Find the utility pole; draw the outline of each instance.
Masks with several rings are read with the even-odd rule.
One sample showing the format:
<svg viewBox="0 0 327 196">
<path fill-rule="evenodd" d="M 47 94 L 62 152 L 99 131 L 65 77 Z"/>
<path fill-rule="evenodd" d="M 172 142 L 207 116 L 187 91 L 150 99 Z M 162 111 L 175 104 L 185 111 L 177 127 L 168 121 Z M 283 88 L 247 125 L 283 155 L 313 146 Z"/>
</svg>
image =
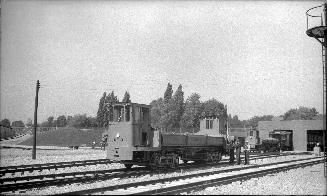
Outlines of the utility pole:
<svg viewBox="0 0 327 196">
<path fill-rule="evenodd" d="M 38 100 L 38 94 L 40 86 L 39 80 L 37 80 L 36 87 L 35 105 L 34 118 L 34 127 L 33 140 L 33 144 L 32 159 L 36 159 L 36 138 L 37 122 L 37 116 Z"/>
</svg>

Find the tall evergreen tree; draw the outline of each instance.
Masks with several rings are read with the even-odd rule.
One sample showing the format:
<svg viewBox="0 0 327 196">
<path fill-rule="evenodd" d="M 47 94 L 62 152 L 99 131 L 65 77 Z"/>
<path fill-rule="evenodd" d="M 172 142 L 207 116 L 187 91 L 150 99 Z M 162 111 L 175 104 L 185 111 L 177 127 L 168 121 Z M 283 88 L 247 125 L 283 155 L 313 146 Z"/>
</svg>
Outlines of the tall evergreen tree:
<svg viewBox="0 0 327 196">
<path fill-rule="evenodd" d="M 173 92 L 172 88 L 172 84 L 168 83 L 166 90 L 164 94 L 164 101 L 167 102 L 172 98 Z"/>
<path fill-rule="evenodd" d="M 184 93 L 182 90 L 182 85 L 180 84 L 177 89 L 173 97 L 173 103 L 172 101 L 173 106 L 172 109 L 173 113 L 172 120 L 173 125 L 171 125 L 175 128 L 180 128 L 181 120 L 182 116 L 184 112 Z"/>
<path fill-rule="evenodd" d="M 158 98 L 160 99 L 154 100 L 150 103 L 151 107 L 151 126 L 158 129 L 162 128 L 162 121 L 163 109 L 163 105 L 164 103 L 163 98 Z"/>
<path fill-rule="evenodd" d="M 106 92 L 104 92 L 102 97 L 100 98 L 99 105 L 96 118 L 97 122 L 99 127 L 103 127 L 104 125 L 104 117 L 106 105 L 105 106 Z"/>
<path fill-rule="evenodd" d="M 161 125 L 164 130 L 168 130 L 171 129 L 173 124 L 172 120 L 173 110 L 172 112 L 173 103 L 172 96 L 173 92 L 172 88 L 172 84 L 168 83 L 166 90 L 164 94 L 164 96 L 161 111 L 161 117 L 160 119 Z"/>
<path fill-rule="evenodd" d="M 103 127 L 107 127 L 109 124 L 109 120 L 110 122 L 113 118 L 113 110 L 112 105 L 115 103 L 119 102 L 118 97 L 114 95 L 114 91 L 112 91 L 105 99 L 106 106 L 104 110 L 104 122 Z"/>
<path fill-rule="evenodd" d="M 126 91 L 124 95 L 124 97 L 122 101 L 122 102 L 127 103 L 131 103 L 130 96 L 129 92 Z"/>
</svg>

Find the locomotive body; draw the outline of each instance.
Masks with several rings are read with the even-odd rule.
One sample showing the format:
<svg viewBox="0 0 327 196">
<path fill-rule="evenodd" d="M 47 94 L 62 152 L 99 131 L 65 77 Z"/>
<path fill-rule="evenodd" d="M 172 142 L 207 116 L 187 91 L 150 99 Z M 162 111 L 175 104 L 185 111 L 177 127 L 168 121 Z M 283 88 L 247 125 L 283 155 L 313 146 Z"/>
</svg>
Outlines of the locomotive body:
<svg viewBox="0 0 327 196">
<path fill-rule="evenodd" d="M 270 132 L 268 138 L 260 139 L 259 136 L 258 131 L 254 130 L 250 130 L 250 136 L 246 137 L 246 141 L 248 141 L 251 148 L 251 151 L 262 151 L 267 152 L 271 151 L 288 150 L 292 150 L 292 145 L 293 147 L 291 133 L 284 131 L 275 130 Z"/>
<path fill-rule="evenodd" d="M 128 168 L 134 165 L 146 165 L 154 168 L 167 166 L 174 167 L 178 165 L 181 158 L 184 162 L 191 161 L 219 162 L 221 159 L 221 155 L 224 151 L 226 146 L 225 138 L 221 137 L 204 135 L 185 134 L 163 133 L 154 130 L 151 126 L 150 106 L 148 105 L 132 103 L 118 103 L 113 106 L 113 117 L 110 121 L 109 128 L 107 132 L 108 138 L 107 158 L 115 162 L 123 163 Z"/>
</svg>

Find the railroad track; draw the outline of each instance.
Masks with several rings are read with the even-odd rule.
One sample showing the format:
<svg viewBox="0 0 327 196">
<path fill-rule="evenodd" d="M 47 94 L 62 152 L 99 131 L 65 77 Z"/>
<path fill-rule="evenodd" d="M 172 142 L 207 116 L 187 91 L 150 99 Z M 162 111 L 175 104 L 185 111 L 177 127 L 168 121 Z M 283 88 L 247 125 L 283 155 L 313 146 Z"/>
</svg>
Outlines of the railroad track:
<svg viewBox="0 0 327 196">
<path fill-rule="evenodd" d="M 230 183 L 234 181 L 245 180 L 255 177 L 263 176 L 269 174 L 300 167 L 303 167 L 324 162 L 323 158 L 308 158 L 304 159 L 301 159 L 261 165 L 257 165 L 239 168 L 235 168 L 216 171 L 205 172 L 194 174 L 151 180 L 110 186 L 64 193 L 58 195 L 71 195 L 94 194 L 118 195 L 127 194 L 144 195 L 175 194 L 198 190 L 211 186 L 215 186 Z"/>
<path fill-rule="evenodd" d="M 54 169 L 56 170 L 60 168 L 75 167 L 85 166 L 101 164 L 106 164 L 113 163 L 107 159 L 98 159 L 96 160 L 86 160 L 80 161 L 64 162 L 48 163 L 42 164 L 38 164 L 24 165 L 16 166 L 0 167 L 0 176 L 3 176 L 10 173 L 13 174 L 18 172 L 22 172 L 22 176 L 25 172 L 31 172 L 29 173 L 36 171 L 49 170 Z"/>
<path fill-rule="evenodd" d="M 99 159 L 97 160 L 85 160 L 81 161 L 63 162 L 48 163 L 42 164 L 21 165 L 17 166 L 0 167 L 0 176 L 3 176 L 10 173 L 12 174 L 17 173 L 22 173 L 23 176 L 26 171 L 30 173 L 36 171 L 49 170 L 54 169 L 56 170 L 60 168 L 77 167 L 81 166 L 85 166 L 101 164 L 106 164 L 113 163 L 107 159 Z M 252 157 L 263 156 L 261 157 L 268 156 L 279 156 L 282 154 L 276 153 L 264 153 L 260 154 L 256 153 L 251 153 L 250 156 Z"/>
<path fill-rule="evenodd" d="M 75 172 L 55 174 L 51 174 L 32 176 L 28 176 L 9 178 L 4 178 L 0 179 L 0 188 L 2 192 L 6 192 L 36 188 L 48 186 L 56 186 L 84 182 L 82 183 L 89 182 L 100 180 L 106 180 L 114 178 L 127 178 L 132 176 L 136 177 L 143 176 L 147 174 L 151 175 L 154 174 L 159 174 L 143 167 L 137 167 L 129 170 L 125 169 L 126 168 L 121 169 L 101 170 L 89 171 Z M 165 169 L 158 172 L 164 173 L 171 172 L 182 169 L 190 169 L 209 166 L 224 167 L 229 164 L 227 159 L 217 165 L 216 163 L 208 164 L 198 164 L 194 163 L 188 164 L 183 164 L 179 167 L 175 169 Z M 261 156 L 251 156 L 252 160 L 262 159 L 277 156 L 279 155 L 269 155 Z"/>
<path fill-rule="evenodd" d="M 42 180 L 44 183 L 43 179 L 53 179 L 67 177 L 81 176 L 96 175 L 101 174 L 102 176 L 109 173 L 114 173 L 122 171 L 136 171 L 141 168 L 134 168 L 130 170 L 128 170 L 124 168 L 121 169 L 107 170 L 85 171 L 81 172 L 62 173 L 58 174 L 35 175 L 31 176 L 24 176 L 14 177 L 4 178 L 0 178 L 0 184 L 8 183 L 11 182 L 16 183 L 21 181 Z M 264 156 L 251 156 L 252 160 L 262 159 L 267 158 L 274 157 L 277 155 L 273 155 L 267 156 L 268 155 Z M 190 168 L 190 169 L 195 166 L 198 168 L 199 164 L 192 163 L 194 164 L 189 164 L 179 167 L 182 168 Z M 212 164 L 204 164 L 204 166 L 206 166 L 217 165 L 214 163 Z M 227 163 L 227 159 L 226 159 L 221 162 L 221 163 L 225 164 Z M 142 169 L 145 167 L 141 167 Z"/>
</svg>

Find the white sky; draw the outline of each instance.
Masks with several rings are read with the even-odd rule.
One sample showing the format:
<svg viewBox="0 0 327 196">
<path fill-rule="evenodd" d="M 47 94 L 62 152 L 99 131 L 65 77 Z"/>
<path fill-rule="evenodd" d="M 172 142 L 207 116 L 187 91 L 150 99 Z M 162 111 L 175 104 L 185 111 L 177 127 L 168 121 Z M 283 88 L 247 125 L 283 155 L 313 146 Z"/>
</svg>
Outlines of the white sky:
<svg viewBox="0 0 327 196">
<path fill-rule="evenodd" d="M 215 98 L 228 106 L 228 112 L 244 120 L 256 115 L 281 115 L 291 108 L 295 108 L 299 106 L 314 107 L 322 114 L 322 76 L 321 45 L 314 39 L 306 36 L 307 25 L 305 12 L 312 7 L 321 5 L 324 1 L 163 1 L 6 1 L 1 1 L 1 16 L 1 119 L 8 118 L 12 121 L 33 119 L 35 90 L 35 83 L 38 78 L 42 87 L 39 94 L 39 105 L 38 114 L 39 122 L 46 120 L 48 116 L 84 114 L 96 116 L 99 100 L 103 93 L 113 90 L 121 101 L 125 91 L 129 91 L 133 102 L 148 104 L 153 100 L 163 96 L 168 82 L 172 82 L 174 91 L 182 83 L 185 99 L 193 92 L 199 93 L 202 101 Z"/>
</svg>

